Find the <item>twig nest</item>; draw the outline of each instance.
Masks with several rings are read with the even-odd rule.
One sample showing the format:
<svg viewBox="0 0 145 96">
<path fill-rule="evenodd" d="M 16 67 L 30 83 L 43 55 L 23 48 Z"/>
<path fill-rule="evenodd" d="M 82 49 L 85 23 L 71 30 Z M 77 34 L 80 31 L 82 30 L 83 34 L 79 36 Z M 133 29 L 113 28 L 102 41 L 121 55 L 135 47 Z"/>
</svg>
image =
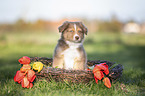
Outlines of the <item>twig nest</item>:
<svg viewBox="0 0 145 96">
<path fill-rule="evenodd" d="M 40 78 L 44 78 L 48 81 L 54 80 L 57 81 L 67 82 L 76 83 L 87 83 L 93 80 L 94 80 L 94 76 L 92 71 L 82 70 L 69 70 L 57 68 L 45 67 L 44 67 L 42 71 L 38 73 L 37 71 L 36 74 L 36 75 L 38 79 Z M 122 76 L 123 66 L 120 64 L 117 65 L 113 68 L 109 70 L 109 74 L 108 76 L 112 82 L 113 82 L 118 79 Z M 40 57 L 31 57 L 31 62 L 35 62 L 37 61 L 41 62 L 46 65 L 48 66 L 52 66 L 52 60 L 53 62 L 52 58 Z M 87 64 L 89 67 L 94 65 L 102 63 L 106 63 L 109 67 L 109 68 L 115 64 L 116 63 L 105 60 L 89 60 L 88 59 Z"/>
</svg>

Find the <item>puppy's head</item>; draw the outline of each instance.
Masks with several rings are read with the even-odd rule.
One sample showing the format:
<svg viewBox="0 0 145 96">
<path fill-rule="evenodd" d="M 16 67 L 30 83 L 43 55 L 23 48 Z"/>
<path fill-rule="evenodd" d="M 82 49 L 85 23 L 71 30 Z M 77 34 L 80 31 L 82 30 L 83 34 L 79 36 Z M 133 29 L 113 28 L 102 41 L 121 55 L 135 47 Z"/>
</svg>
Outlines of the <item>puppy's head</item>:
<svg viewBox="0 0 145 96">
<path fill-rule="evenodd" d="M 83 22 L 67 22 L 69 21 L 64 22 L 58 29 L 60 30 L 58 31 L 62 33 L 61 38 L 67 41 L 76 42 L 77 43 L 78 41 L 78 43 L 82 41 L 84 38 L 84 34 L 88 35 L 87 34 L 87 30 L 88 31 L 86 27 L 81 23 Z"/>
</svg>

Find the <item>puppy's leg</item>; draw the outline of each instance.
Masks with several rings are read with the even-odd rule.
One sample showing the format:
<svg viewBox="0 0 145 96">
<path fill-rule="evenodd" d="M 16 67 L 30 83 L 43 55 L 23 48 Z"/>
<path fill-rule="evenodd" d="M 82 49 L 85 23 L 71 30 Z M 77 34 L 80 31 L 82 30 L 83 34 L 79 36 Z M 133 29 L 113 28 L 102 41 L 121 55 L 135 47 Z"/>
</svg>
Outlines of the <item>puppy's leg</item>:
<svg viewBox="0 0 145 96">
<path fill-rule="evenodd" d="M 57 57 L 59 56 L 54 56 L 53 61 L 52 67 L 55 68 L 55 67 L 59 68 L 63 68 L 63 64 L 64 60 L 63 58 L 65 58 L 63 56 Z"/>
<path fill-rule="evenodd" d="M 85 70 L 87 67 L 86 60 L 87 62 L 86 58 L 78 58 L 77 60 L 76 58 L 73 68 L 76 70 Z"/>
<path fill-rule="evenodd" d="M 63 41 L 65 40 L 61 39 L 59 40 L 54 52 L 53 59 L 53 63 L 52 67 L 55 68 L 56 67 L 60 68 L 64 68 L 64 54 L 62 54 L 64 50 L 68 48 L 68 45 Z"/>
<path fill-rule="evenodd" d="M 77 49 L 80 55 L 80 57 L 75 58 L 75 62 L 73 68 L 76 70 L 83 70 L 87 69 L 87 56 L 85 51 L 82 45 L 81 47 L 80 47 Z"/>
</svg>

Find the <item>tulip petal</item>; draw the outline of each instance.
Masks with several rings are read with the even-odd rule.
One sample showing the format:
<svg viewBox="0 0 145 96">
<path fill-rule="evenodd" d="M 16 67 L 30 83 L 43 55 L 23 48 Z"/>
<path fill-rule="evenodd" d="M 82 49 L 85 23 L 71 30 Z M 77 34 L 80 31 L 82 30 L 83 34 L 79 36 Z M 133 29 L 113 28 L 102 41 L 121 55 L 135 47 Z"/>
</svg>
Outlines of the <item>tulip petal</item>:
<svg viewBox="0 0 145 96">
<path fill-rule="evenodd" d="M 85 70 L 90 71 L 92 70 L 88 68 Z"/>
<path fill-rule="evenodd" d="M 97 72 L 95 71 L 100 71 L 101 69 L 101 68 L 97 66 L 99 65 L 96 65 L 93 70 L 93 73 Z"/>
<path fill-rule="evenodd" d="M 96 71 L 94 74 L 95 77 L 99 80 L 101 80 L 104 76 L 103 72 L 101 71 Z"/>
<path fill-rule="evenodd" d="M 31 66 L 28 64 L 26 64 L 22 66 L 20 70 L 21 72 L 25 72 L 31 69 Z"/>
<path fill-rule="evenodd" d="M 105 63 L 101 63 L 97 65 L 96 65 L 93 70 L 93 72 L 101 70 L 105 70 L 108 69 L 108 65 Z"/>
<path fill-rule="evenodd" d="M 32 82 L 31 84 L 30 82 L 29 85 L 28 84 L 27 89 L 34 87 L 33 86 Z"/>
<path fill-rule="evenodd" d="M 29 57 L 25 56 L 24 56 L 18 60 L 20 62 L 18 63 L 25 64 L 30 64 L 30 62 L 31 62 Z"/>
<path fill-rule="evenodd" d="M 109 69 L 107 69 L 103 71 L 107 76 L 109 73 Z"/>
<path fill-rule="evenodd" d="M 95 81 L 98 85 L 98 80 L 94 75 Z"/>
<path fill-rule="evenodd" d="M 33 82 L 36 77 L 35 72 L 32 70 L 28 70 L 27 77 L 30 82 Z"/>
<path fill-rule="evenodd" d="M 108 65 L 106 63 L 102 63 L 99 65 L 102 65 L 107 68 L 108 68 Z"/>
<path fill-rule="evenodd" d="M 93 74 L 94 73 L 97 71 L 101 71 L 105 73 L 107 76 L 109 73 L 108 65 L 106 63 L 102 63 L 97 65 L 96 65 L 93 70 Z"/>
<path fill-rule="evenodd" d="M 103 80 L 105 86 L 109 88 L 111 87 L 111 83 L 109 78 L 107 77 L 106 76 Z"/>
<path fill-rule="evenodd" d="M 25 88 L 29 89 L 30 85 L 30 84 Z"/>
<path fill-rule="evenodd" d="M 106 65 L 104 66 L 104 65 L 100 65 L 99 67 L 101 67 L 101 70 L 107 75 L 109 74 L 109 70 L 108 67 L 106 67 Z M 108 65 L 107 65 L 108 66 Z"/>
<path fill-rule="evenodd" d="M 34 62 L 33 67 L 34 70 L 38 70 L 39 73 L 43 68 L 43 64 L 40 62 Z"/>
<path fill-rule="evenodd" d="M 25 75 L 25 73 L 20 72 L 22 71 L 17 71 L 15 76 L 14 77 L 14 81 L 20 83 L 21 83 L 21 82 Z"/>
<path fill-rule="evenodd" d="M 33 86 L 33 84 L 31 82 L 29 86 L 31 89 Z"/>
<path fill-rule="evenodd" d="M 106 70 L 109 69 L 105 66 L 101 64 L 97 66 L 102 70 Z"/>
<path fill-rule="evenodd" d="M 99 68 L 100 66 L 101 70 L 103 70 L 103 71 L 107 76 L 109 73 L 108 65 L 105 63 L 101 63 L 100 65 L 99 63 Z"/>
<path fill-rule="evenodd" d="M 28 77 L 24 77 L 22 80 L 21 84 L 23 88 L 27 88 L 28 87 L 30 83 L 27 78 Z"/>
<path fill-rule="evenodd" d="M 43 69 L 43 65 L 40 65 L 38 69 L 38 73 L 39 72 Z"/>
</svg>

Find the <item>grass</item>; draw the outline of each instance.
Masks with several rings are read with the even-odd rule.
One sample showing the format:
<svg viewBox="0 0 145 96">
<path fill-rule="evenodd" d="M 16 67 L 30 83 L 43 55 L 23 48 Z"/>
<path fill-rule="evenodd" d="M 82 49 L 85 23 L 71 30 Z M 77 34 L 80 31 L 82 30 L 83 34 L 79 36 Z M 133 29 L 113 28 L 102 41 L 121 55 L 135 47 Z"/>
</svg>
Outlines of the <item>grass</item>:
<svg viewBox="0 0 145 96">
<path fill-rule="evenodd" d="M 112 96 L 120 96 L 124 95 L 133 96 L 141 96 L 145 95 L 145 63 L 144 65 L 145 59 L 145 35 L 137 34 L 129 34 L 99 33 L 89 34 L 86 38 L 84 44 L 84 46 L 88 56 L 88 59 L 93 60 L 107 60 L 118 63 L 123 64 L 124 68 L 123 75 L 120 80 L 119 80 L 115 83 L 113 83 L 111 88 L 109 89 L 104 86 L 102 82 L 99 82 L 98 86 L 94 81 L 93 81 L 88 84 L 70 84 L 51 81 L 53 82 L 48 82 L 45 80 L 36 80 L 32 89 L 25 89 L 20 86 L 22 85 L 16 84 L 13 80 L 13 78 L 17 70 L 19 70 L 20 66 L 17 60 L 23 56 L 35 57 L 33 56 L 44 57 L 49 57 L 51 58 L 56 44 L 59 37 L 59 34 L 53 33 L 41 32 L 37 33 L 27 32 L 17 32 L 11 33 L 1 33 L 0 36 L 0 91 L 0 95 L 3 96 L 59 96 L 59 95 L 63 96 L 67 95 L 72 96 L 105 96 L 103 95 Z"/>
</svg>

